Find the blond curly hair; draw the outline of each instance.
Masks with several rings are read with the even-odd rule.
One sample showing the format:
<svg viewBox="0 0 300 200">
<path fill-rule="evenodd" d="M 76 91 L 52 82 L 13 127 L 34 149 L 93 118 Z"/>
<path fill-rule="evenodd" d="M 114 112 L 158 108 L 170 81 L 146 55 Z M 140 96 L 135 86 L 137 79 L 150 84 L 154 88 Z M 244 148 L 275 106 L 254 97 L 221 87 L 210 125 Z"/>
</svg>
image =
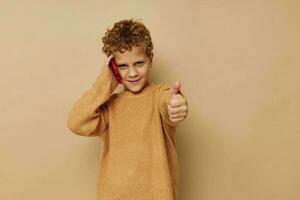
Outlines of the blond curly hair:
<svg viewBox="0 0 300 200">
<path fill-rule="evenodd" d="M 118 51 L 123 52 L 127 50 L 131 50 L 132 47 L 135 46 L 145 45 L 146 49 L 146 54 L 149 58 L 151 62 L 153 58 L 153 45 L 150 33 L 144 24 L 138 19 L 125 19 L 119 21 L 115 23 L 112 29 L 107 28 L 107 30 L 105 34 L 102 38 L 103 45 L 102 52 L 109 56 L 114 52 Z"/>
</svg>

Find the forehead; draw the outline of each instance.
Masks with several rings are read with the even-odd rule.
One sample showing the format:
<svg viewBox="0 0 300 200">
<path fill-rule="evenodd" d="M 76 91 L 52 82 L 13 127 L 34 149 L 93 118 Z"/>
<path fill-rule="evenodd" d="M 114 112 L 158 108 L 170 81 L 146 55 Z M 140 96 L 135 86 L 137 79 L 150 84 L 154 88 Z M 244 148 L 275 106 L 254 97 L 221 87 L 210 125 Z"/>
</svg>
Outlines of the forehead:
<svg viewBox="0 0 300 200">
<path fill-rule="evenodd" d="M 141 59 L 145 59 L 147 57 L 146 50 L 145 46 L 143 45 L 139 46 L 133 46 L 131 50 L 127 50 L 124 52 L 123 53 L 118 51 L 113 53 L 114 57 L 117 63 L 118 62 L 134 62 L 136 60 Z"/>
</svg>

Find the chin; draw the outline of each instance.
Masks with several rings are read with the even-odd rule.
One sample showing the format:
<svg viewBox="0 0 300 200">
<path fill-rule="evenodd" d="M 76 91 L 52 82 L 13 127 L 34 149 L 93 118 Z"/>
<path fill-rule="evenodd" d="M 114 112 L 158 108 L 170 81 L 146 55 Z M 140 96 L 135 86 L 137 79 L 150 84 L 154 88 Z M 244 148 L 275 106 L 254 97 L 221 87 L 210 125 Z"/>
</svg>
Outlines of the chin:
<svg viewBox="0 0 300 200">
<path fill-rule="evenodd" d="M 143 77 L 139 79 L 139 83 L 137 84 L 133 84 L 125 80 L 122 83 L 125 88 L 131 92 L 136 93 L 138 93 L 142 91 L 145 86 L 148 82 L 148 79 L 144 77 Z"/>
<path fill-rule="evenodd" d="M 127 89 L 134 93 L 137 93 L 141 91 L 142 89 L 142 87 L 135 87 L 137 88 L 128 87 Z"/>
</svg>

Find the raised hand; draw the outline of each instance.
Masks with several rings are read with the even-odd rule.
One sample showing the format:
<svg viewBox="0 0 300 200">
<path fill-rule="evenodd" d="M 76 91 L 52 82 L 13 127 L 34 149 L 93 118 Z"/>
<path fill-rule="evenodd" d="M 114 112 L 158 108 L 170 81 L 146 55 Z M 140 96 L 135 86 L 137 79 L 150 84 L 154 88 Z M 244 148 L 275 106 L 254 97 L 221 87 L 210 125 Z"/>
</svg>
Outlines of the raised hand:
<svg viewBox="0 0 300 200">
<path fill-rule="evenodd" d="M 174 123 L 183 121 L 186 117 L 188 112 L 188 106 L 186 98 L 181 94 L 180 93 L 181 83 L 180 81 L 176 81 L 174 85 L 172 86 L 171 91 L 171 96 L 170 101 L 168 105 L 168 112 L 170 121 Z"/>
</svg>

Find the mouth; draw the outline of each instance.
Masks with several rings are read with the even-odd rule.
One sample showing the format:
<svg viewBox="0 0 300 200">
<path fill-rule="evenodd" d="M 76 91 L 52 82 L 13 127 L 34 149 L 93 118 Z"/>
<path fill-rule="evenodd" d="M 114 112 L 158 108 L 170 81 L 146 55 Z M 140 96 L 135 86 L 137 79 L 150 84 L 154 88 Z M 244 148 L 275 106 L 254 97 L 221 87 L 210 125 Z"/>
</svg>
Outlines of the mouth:
<svg viewBox="0 0 300 200">
<path fill-rule="evenodd" d="M 136 83 L 141 79 L 136 79 L 138 80 L 128 80 L 128 82 L 132 83 Z"/>
</svg>

